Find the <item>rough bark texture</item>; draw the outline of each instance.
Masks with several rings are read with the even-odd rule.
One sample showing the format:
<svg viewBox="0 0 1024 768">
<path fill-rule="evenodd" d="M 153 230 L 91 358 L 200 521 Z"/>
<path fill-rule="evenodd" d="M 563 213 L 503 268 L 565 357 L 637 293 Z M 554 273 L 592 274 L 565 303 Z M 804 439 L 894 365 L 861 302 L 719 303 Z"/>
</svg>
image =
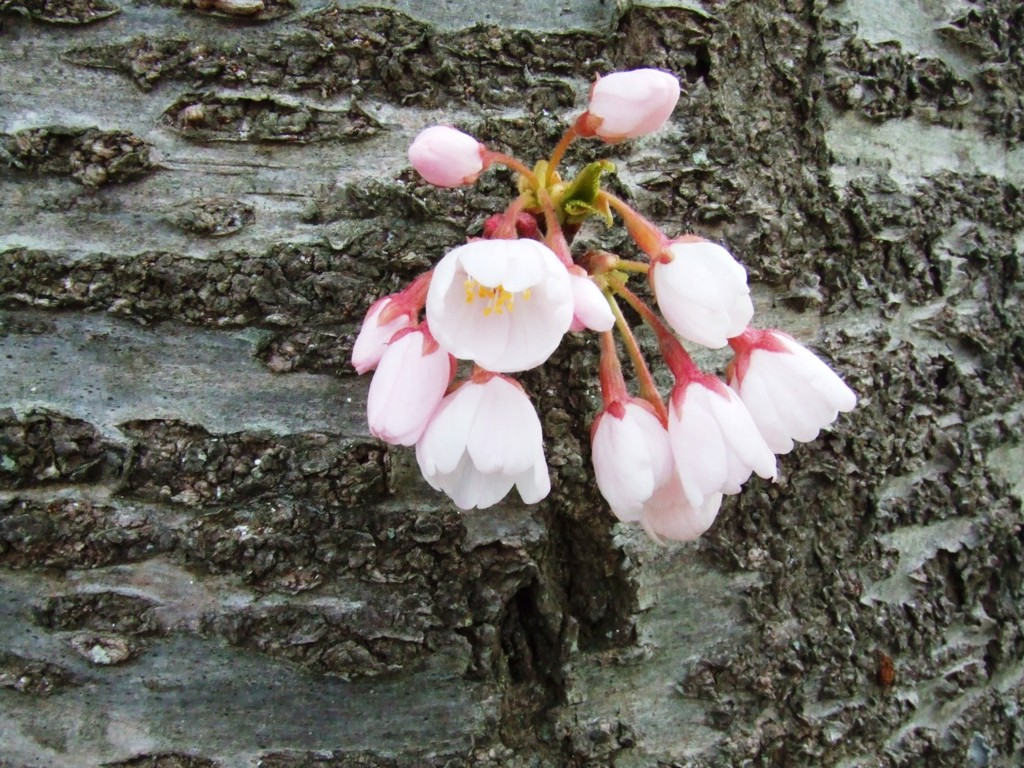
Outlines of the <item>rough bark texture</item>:
<svg viewBox="0 0 1024 768">
<path fill-rule="evenodd" d="M 591 1 L 322 4 L 315 0 L 0 0 L 0 767 L 32 766 L 834 766 L 1017 766 L 1024 760 L 1024 587 L 1021 262 L 1024 249 L 1024 11 L 1018 0 L 684 0 L 631 4 Z M 368 436 L 362 415 L 367 384 L 347 367 L 356 325 L 372 298 L 401 286 L 503 205 L 512 188 L 509 173 L 493 171 L 468 192 L 429 189 L 406 167 L 405 146 L 424 124 L 447 121 L 531 162 L 557 138 L 596 71 L 657 66 L 679 73 L 686 91 L 668 129 L 613 148 L 586 142 L 569 154 L 570 166 L 601 156 L 619 163 L 616 189 L 673 232 L 694 230 L 727 243 L 749 268 L 761 321 L 788 329 L 833 362 L 862 397 L 857 410 L 782 460 L 777 484 L 753 480 L 698 544 L 659 547 L 613 518 L 594 490 L 586 431 L 597 404 L 595 339 L 573 337 L 547 366 L 524 377 L 541 410 L 555 489 L 545 504 L 461 514 L 420 480 L 410 451 L 388 449 Z M 620 233 L 593 228 L 581 235 L 629 251 Z"/>
</svg>

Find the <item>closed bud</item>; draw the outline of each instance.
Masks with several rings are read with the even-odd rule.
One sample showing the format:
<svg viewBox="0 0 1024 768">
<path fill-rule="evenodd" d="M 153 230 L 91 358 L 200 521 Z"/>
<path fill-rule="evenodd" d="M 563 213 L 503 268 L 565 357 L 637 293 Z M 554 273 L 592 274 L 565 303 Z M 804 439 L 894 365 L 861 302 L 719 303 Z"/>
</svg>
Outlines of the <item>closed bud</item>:
<svg viewBox="0 0 1024 768">
<path fill-rule="evenodd" d="M 639 69 L 630 71 L 613 73 L 597 80 L 592 87 L 588 109 L 577 123 L 577 130 L 584 136 L 597 136 L 609 142 L 616 142 L 653 133 L 665 124 L 675 107 L 680 95 L 680 87 L 678 79 L 670 73 L 653 69 Z"/>
<path fill-rule="evenodd" d="M 419 133 L 408 150 L 408 156 L 410 163 L 427 182 L 440 187 L 455 187 L 471 184 L 476 181 L 484 166 L 482 154 L 483 146 L 472 137 L 454 128 L 446 126 L 432 126 Z"/>
</svg>

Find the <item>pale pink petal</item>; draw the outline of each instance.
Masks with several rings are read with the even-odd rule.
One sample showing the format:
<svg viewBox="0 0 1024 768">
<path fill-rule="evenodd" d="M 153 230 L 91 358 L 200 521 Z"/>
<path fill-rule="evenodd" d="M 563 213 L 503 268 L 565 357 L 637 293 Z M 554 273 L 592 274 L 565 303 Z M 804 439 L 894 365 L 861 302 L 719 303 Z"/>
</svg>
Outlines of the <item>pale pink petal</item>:
<svg viewBox="0 0 1024 768">
<path fill-rule="evenodd" d="M 776 461 L 773 453 L 764 441 L 749 412 L 740 399 L 732 390 L 724 389 L 725 396 L 713 392 L 709 398 L 709 402 L 724 439 L 742 465 L 742 478 L 738 478 L 736 473 L 730 473 L 732 478 L 741 483 L 748 478 L 752 470 L 765 479 L 773 479 L 776 475 Z"/>
<path fill-rule="evenodd" d="M 701 506 L 695 507 L 687 503 L 677 477 L 674 482 L 665 485 L 647 507 L 641 521 L 645 529 L 656 541 L 661 537 L 677 541 L 693 541 L 708 530 L 716 518 L 722 501 L 722 494 L 716 493 L 707 498 Z"/>
<path fill-rule="evenodd" d="M 856 408 L 857 396 L 827 364 L 792 338 L 781 334 L 776 334 L 777 338 L 796 356 L 799 369 L 823 399 L 839 412 L 847 412 Z"/>
<path fill-rule="evenodd" d="M 417 331 L 405 335 L 390 345 L 382 357 L 370 385 L 367 403 L 367 414 L 371 433 L 390 444 L 412 446 L 421 436 L 430 418 L 441 402 L 449 382 L 451 369 L 448 354 L 439 349 L 424 355 L 424 333 Z"/>
<path fill-rule="evenodd" d="M 482 146 L 472 137 L 451 127 L 443 126 L 432 126 L 422 131 L 414 140 L 408 151 L 409 162 L 426 181 L 439 187 L 455 187 L 473 183 L 483 169 Z"/>
<path fill-rule="evenodd" d="M 641 69 L 624 72 L 618 72 L 600 78 L 592 88 L 588 111 L 596 135 L 609 141 L 617 141 L 649 134 L 661 128 L 670 116 L 679 98 L 680 90 L 678 79 L 669 73 L 652 69 Z"/>
<path fill-rule="evenodd" d="M 542 282 L 547 277 L 546 261 L 549 254 L 553 256 L 549 249 L 541 243 L 532 239 L 512 240 L 497 240 L 476 241 L 479 245 L 473 248 L 461 248 L 460 261 L 463 269 L 479 283 L 494 289 L 500 285 L 514 294 Z"/>
<path fill-rule="evenodd" d="M 374 369 L 378 364 L 391 338 L 400 331 L 413 325 L 414 319 L 411 315 L 403 313 L 388 323 L 381 325 L 379 319 L 382 312 L 391 305 L 394 299 L 389 296 L 380 299 L 373 303 L 367 313 L 353 347 L 351 363 L 358 373 L 362 374 Z"/>
<path fill-rule="evenodd" d="M 785 420 L 779 412 L 779 407 L 764 377 L 756 374 L 745 376 L 741 389 L 737 389 L 770 449 L 777 454 L 785 454 L 790 452 L 795 445 L 789 435 Z"/>
<path fill-rule="evenodd" d="M 686 495 L 692 505 L 699 508 L 707 496 L 720 490 L 726 478 L 727 462 L 725 445 L 718 425 L 708 404 L 711 393 L 697 383 L 691 383 L 686 388 L 685 399 L 682 408 L 677 408 L 673 402 L 670 412 L 668 431 L 675 463 Z"/>
<path fill-rule="evenodd" d="M 614 325 L 615 319 L 608 300 L 589 276 L 583 275 L 570 274 L 570 278 L 573 295 L 574 326 L 579 324 L 579 328 L 570 327 L 570 331 L 585 328 L 599 332 L 609 331 Z"/>
<path fill-rule="evenodd" d="M 713 348 L 724 347 L 728 339 L 743 332 L 753 316 L 753 305 L 749 295 L 745 269 L 724 248 L 709 242 L 675 242 L 667 248 L 672 258 L 669 262 L 655 261 L 651 269 L 651 279 L 658 304 L 670 326 L 683 337 L 700 344 Z"/>
<path fill-rule="evenodd" d="M 532 467 L 525 470 L 516 477 L 516 486 L 522 500 L 525 504 L 535 504 L 545 498 L 550 492 L 551 487 L 547 463 L 541 445 L 535 453 Z"/>
<path fill-rule="evenodd" d="M 460 461 L 465 450 L 465 439 L 477 415 L 483 394 L 477 386 L 467 383 L 445 398 L 429 423 L 421 439 L 417 444 L 417 458 L 425 475 L 442 474 L 453 472 Z"/>
<path fill-rule="evenodd" d="M 467 453 L 451 475 L 445 478 L 440 488 L 451 497 L 453 501 L 460 509 L 467 510 L 475 508 L 483 509 L 492 506 L 505 497 L 514 484 L 512 479 L 500 473 L 481 473 L 474 465 Z"/>
<path fill-rule="evenodd" d="M 466 448 L 478 471 L 487 473 L 500 471 L 507 475 L 517 475 L 530 467 L 535 459 L 534 448 L 541 443 L 541 426 L 536 412 L 522 391 L 504 379 L 497 377 L 480 386 L 484 393 L 476 419 L 466 438 Z"/>
</svg>

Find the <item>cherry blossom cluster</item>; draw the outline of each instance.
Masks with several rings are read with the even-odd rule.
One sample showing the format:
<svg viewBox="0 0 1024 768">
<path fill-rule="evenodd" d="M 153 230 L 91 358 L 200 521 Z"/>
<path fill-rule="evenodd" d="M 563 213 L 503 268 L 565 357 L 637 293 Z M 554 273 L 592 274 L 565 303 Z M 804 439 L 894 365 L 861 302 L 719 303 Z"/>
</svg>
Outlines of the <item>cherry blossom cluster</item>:
<svg viewBox="0 0 1024 768">
<path fill-rule="evenodd" d="M 725 494 L 736 494 L 753 472 L 768 480 L 776 477 L 776 455 L 791 451 L 795 441 L 809 441 L 857 402 L 854 392 L 821 360 L 783 331 L 752 328 L 753 308 L 744 267 L 723 247 L 691 233 L 672 238 L 600 185 L 602 175 L 615 169 L 607 160 L 589 164 L 567 181 L 557 171 L 569 145 L 582 137 L 613 143 L 653 133 L 668 120 L 681 94 L 678 79 L 665 71 L 642 69 L 599 77 L 591 88 L 588 107 L 572 123 L 550 156 L 530 167 L 449 126 L 433 126 L 419 133 L 408 151 L 411 164 L 427 182 L 444 188 L 470 185 L 494 163 L 518 172 L 518 197 L 484 224 L 483 236 L 457 246 L 401 292 L 382 297 L 370 307 L 353 349 L 352 362 L 359 374 L 374 370 L 366 410 L 371 433 L 392 445 L 414 446 L 423 477 L 463 509 L 484 508 L 501 501 L 515 485 L 524 503 L 539 503 L 551 490 L 540 419 L 524 388 L 511 375 L 544 364 L 568 332 L 596 331 L 601 338 L 600 379 L 603 405 L 590 430 L 596 484 L 619 520 L 640 523 L 652 537 L 691 541 L 710 527 Z M 617 214 L 645 259 L 637 262 L 600 249 L 575 252 L 571 245 L 584 220 L 595 216 L 612 225 Z M 621 304 L 650 326 L 675 383 L 666 400 L 660 393 Z M 730 347 L 733 353 L 725 381 L 698 368 L 680 340 L 714 349 Z M 630 278 L 646 277 L 658 311 L 628 286 Z M 620 344 L 631 362 L 637 393 L 630 394 L 619 359 Z"/>
</svg>

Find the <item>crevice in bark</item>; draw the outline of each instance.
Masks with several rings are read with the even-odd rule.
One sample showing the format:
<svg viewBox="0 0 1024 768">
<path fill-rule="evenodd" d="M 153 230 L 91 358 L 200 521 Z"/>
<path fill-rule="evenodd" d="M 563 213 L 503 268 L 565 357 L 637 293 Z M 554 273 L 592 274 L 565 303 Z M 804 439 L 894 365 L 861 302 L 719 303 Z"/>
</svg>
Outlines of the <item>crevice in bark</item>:
<svg viewBox="0 0 1024 768">
<path fill-rule="evenodd" d="M 535 580 L 512 596 L 506 606 L 500 629 L 501 643 L 510 679 L 513 684 L 523 684 L 540 683 L 548 693 L 547 707 L 561 700 L 564 694 L 564 682 L 561 670 L 561 660 L 560 643 L 557 628 L 551 628 L 549 620 L 545 619 L 539 601 L 540 586 Z"/>
</svg>

